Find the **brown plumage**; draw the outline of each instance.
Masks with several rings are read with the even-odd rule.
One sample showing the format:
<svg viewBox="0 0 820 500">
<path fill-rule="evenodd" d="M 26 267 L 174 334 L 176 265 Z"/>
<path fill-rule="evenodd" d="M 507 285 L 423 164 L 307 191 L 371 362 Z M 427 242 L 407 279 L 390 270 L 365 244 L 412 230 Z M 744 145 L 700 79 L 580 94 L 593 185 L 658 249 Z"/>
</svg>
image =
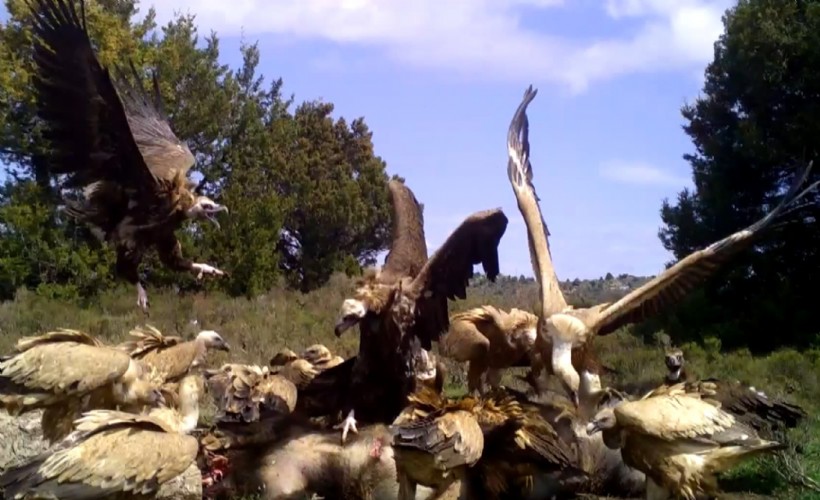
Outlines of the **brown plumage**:
<svg viewBox="0 0 820 500">
<path fill-rule="evenodd" d="M 508 220 L 500 209 L 488 210 L 472 214 L 454 230 L 443 245 L 428 259 L 424 235 L 422 210 L 412 191 L 399 181 L 391 180 L 388 184 L 393 207 L 393 240 L 384 265 L 377 273 L 368 273 L 352 297 L 345 300 L 335 330 L 337 336 L 356 324 L 360 325 L 359 351 L 350 368 L 341 364 L 322 373 L 317 379 L 321 379 L 308 398 L 342 403 L 343 408 L 327 406 L 323 413 L 333 414 L 340 410 L 347 415 L 343 424 L 343 441 L 349 429 L 355 429 L 356 417 L 368 423 L 390 423 L 398 415 L 415 385 L 413 359 L 421 349 L 431 350 L 432 343 L 449 328 L 448 299 L 465 298 L 468 281 L 473 275 L 473 265 L 481 263 L 488 278 L 494 281 L 499 272 L 497 246 L 506 229 Z M 337 391 L 343 386 L 344 397 L 335 398 L 318 389 L 330 387 Z M 351 378 L 329 385 L 325 379 L 347 375 Z"/>
<path fill-rule="evenodd" d="M 218 333 L 211 330 L 202 330 L 194 339 L 184 342 L 178 337 L 164 337 L 159 330 L 149 325 L 144 328 L 136 328 L 129 333 L 136 338 L 120 344 L 119 348 L 128 353 L 134 358 L 140 360 L 148 366 L 153 368 L 162 376 L 164 381 L 173 382 L 188 374 L 190 370 L 203 366 L 206 360 L 207 353 L 210 349 L 226 351 L 230 351 L 230 346 Z"/>
<path fill-rule="evenodd" d="M 393 432 L 393 442 L 399 482 L 399 500 L 415 499 L 416 493 L 416 485 L 421 484 L 434 489 L 436 496 L 443 496 L 449 492 L 462 491 L 467 485 L 463 482 L 466 476 L 466 469 L 474 465 L 481 456 L 484 444 L 484 438 L 482 430 L 473 414 L 467 411 L 455 409 L 447 412 L 434 412 L 418 419 L 395 422 L 391 428 Z"/>
<path fill-rule="evenodd" d="M 131 81 L 118 69 L 115 81 L 97 59 L 86 29 L 84 0 L 80 0 L 79 17 L 73 0 L 28 0 L 31 9 L 34 39 L 33 57 L 35 62 L 34 87 L 38 115 L 46 125 L 45 137 L 53 150 L 48 157 L 50 172 L 55 175 L 68 174 L 64 187 L 82 189 L 83 201 L 66 200 L 66 212 L 87 225 L 97 237 L 112 244 L 117 252 L 117 274 L 138 288 L 138 306 L 148 310 L 147 295 L 139 276 L 139 265 L 146 250 L 154 246 L 165 265 L 172 269 L 203 274 L 223 275 L 222 271 L 206 264 L 193 263 L 182 256 L 180 243 L 174 233 L 186 219 L 210 220 L 216 224 L 215 214 L 227 209 L 208 198 L 194 193 L 193 182 L 186 176 L 195 159 L 188 147 L 174 135 L 162 107 L 157 79 L 154 74 L 154 95 L 149 97 L 136 70 Z"/>
<path fill-rule="evenodd" d="M 206 370 L 205 375 L 209 389 L 216 403 L 218 410 L 216 421 L 222 423 L 251 423 L 266 419 L 271 416 L 282 416 L 290 414 L 295 408 L 297 397 L 297 388 L 290 380 L 270 372 L 268 368 L 254 365 L 225 364 L 219 370 Z"/>
<path fill-rule="evenodd" d="M 749 385 L 737 381 L 721 380 L 713 378 L 697 379 L 686 374 L 683 351 L 677 348 L 666 350 L 665 357 L 668 372 L 665 378 L 665 387 L 676 381 L 685 382 L 688 391 L 698 393 L 701 397 L 718 401 L 723 409 L 730 413 L 741 422 L 751 426 L 764 437 L 771 438 L 776 431 L 796 427 L 808 415 L 801 407 L 787 402 L 769 398 L 766 394 Z"/>
<path fill-rule="evenodd" d="M 577 467 L 577 446 L 566 415 L 558 408 L 548 417 L 539 406 L 533 404 L 522 394 L 504 388 L 492 390 L 488 395 L 478 398 L 470 396 L 456 399 L 443 398 L 425 387 L 410 396 L 410 403 L 395 421 L 396 432 L 400 434 L 407 428 L 406 437 L 411 440 L 418 434 L 424 437 L 424 431 L 433 429 L 431 422 L 451 413 L 456 413 L 465 430 L 463 440 L 475 435 L 467 432 L 470 426 L 461 412 L 471 415 L 478 424 L 483 436 L 480 458 L 469 469 L 460 469 L 459 478 L 466 473 L 467 482 L 458 486 L 467 488 L 470 493 L 483 497 L 498 498 L 531 479 L 536 473 L 547 471 L 571 476 L 584 475 Z M 415 482 L 428 481 L 436 477 L 431 473 L 418 477 L 425 470 L 430 470 L 429 461 L 426 469 L 419 468 L 424 464 L 415 452 L 406 466 L 408 475 L 416 475 Z M 478 439 L 461 444 L 462 448 L 471 452 L 478 447 Z M 399 445 L 394 439 L 398 468 L 403 467 L 398 449 Z M 419 430 L 408 422 L 421 421 Z"/>
<path fill-rule="evenodd" d="M 614 449 L 620 448 L 625 463 L 645 473 L 647 477 L 647 498 L 667 498 L 671 495 L 678 495 L 687 500 L 693 500 L 700 495 L 716 495 L 718 491 L 716 474 L 725 471 L 745 459 L 757 454 L 782 448 L 779 443 L 760 439 L 752 428 L 742 423 L 729 413 L 721 409 L 719 404 L 700 398 L 698 394 L 687 390 L 683 383 L 650 395 L 640 400 L 623 402 L 614 407 L 601 410 L 588 425 L 587 431 L 591 434 L 602 430 L 605 444 Z"/>
<path fill-rule="evenodd" d="M 163 484 L 181 474 L 195 462 L 198 450 L 197 439 L 187 434 L 195 427 L 198 414 L 199 381 L 192 377 L 180 382 L 180 400 L 184 403 L 180 409 L 156 408 L 146 415 L 107 410 L 96 410 L 84 413 L 75 423 L 76 430 L 58 444 L 56 448 L 40 455 L 25 463 L 8 469 L 0 477 L 0 487 L 6 499 L 18 499 L 34 497 L 74 500 L 107 498 L 113 495 L 155 495 Z"/>
<path fill-rule="evenodd" d="M 801 187 L 808 177 L 812 164 L 796 175 L 790 188 L 775 208 L 757 222 L 701 250 L 695 251 L 638 288 L 615 302 L 601 304 L 586 308 L 576 309 L 568 305 L 560 289 L 553 265 L 548 240 L 549 232 L 544 221 L 532 181 L 533 173 L 529 151 L 527 107 L 538 92 L 529 86 L 511 121 L 508 133 L 508 176 L 527 228 L 531 258 L 540 289 L 541 308 L 539 316 L 545 321 L 537 341 L 537 347 L 543 358 L 552 357 L 552 369 L 563 381 L 572 394 L 578 394 L 579 376 L 570 363 L 571 350 L 586 343 L 592 336 L 608 334 L 628 324 L 644 320 L 675 304 L 739 252 L 750 247 L 780 216 L 789 213 L 788 209 L 820 183 L 816 181 L 801 191 Z"/>
<path fill-rule="evenodd" d="M 104 345 L 98 340 L 82 332 L 64 329 L 38 336 L 21 338 L 17 343 L 14 354 L 0 358 L 0 404 L 11 416 L 37 409 L 44 409 L 42 420 L 44 436 L 51 442 L 60 439 L 71 431 L 73 421 L 83 410 L 113 408 L 119 405 L 154 405 L 164 401 L 159 389 L 160 381 L 154 372 L 122 351 Z"/>
<path fill-rule="evenodd" d="M 522 360 L 528 361 L 536 339 L 538 323 L 538 317 L 529 312 L 514 308 L 508 312 L 500 310 L 490 305 L 486 305 L 452 315 L 450 319 L 450 329 L 440 342 L 440 350 L 444 356 L 460 362 L 468 362 L 468 390 L 483 392 L 482 377 L 486 375 L 489 385 L 494 388 L 498 387 L 501 377 L 500 370 L 516 366 Z"/>
</svg>

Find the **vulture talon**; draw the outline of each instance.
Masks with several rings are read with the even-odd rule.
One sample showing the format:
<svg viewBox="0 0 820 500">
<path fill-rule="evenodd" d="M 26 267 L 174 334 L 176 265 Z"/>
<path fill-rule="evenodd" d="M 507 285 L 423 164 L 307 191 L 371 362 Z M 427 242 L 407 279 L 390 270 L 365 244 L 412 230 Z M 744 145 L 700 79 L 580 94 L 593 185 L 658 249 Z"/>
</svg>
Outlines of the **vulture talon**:
<svg viewBox="0 0 820 500">
<path fill-rule="evenodd" d="M 335 429 L 342 429 L 342 436 L 341 441 L 343 445 L 346 441 L 346 439 L 349 431 L 355 434 L 359 434 L 356 425 L 356 421 L 354 417 L 354 410 L 351 410 L 347 417 L 343 421 L 343 422 L 333 427 Z"/>
</svg>

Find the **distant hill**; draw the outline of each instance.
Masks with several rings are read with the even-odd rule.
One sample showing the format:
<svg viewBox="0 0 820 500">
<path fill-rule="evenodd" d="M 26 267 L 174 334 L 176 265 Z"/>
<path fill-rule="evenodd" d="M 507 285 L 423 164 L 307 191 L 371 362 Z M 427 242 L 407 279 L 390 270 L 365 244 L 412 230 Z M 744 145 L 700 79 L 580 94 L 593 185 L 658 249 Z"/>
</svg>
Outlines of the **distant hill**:
<svg viewBox="0 0 820 500">
<path fill-rule="evenodd" d="M 568 303 L 576 307 L 583 307 L 617 300 L 650 280 L 653 276 L 637 276 L 626 274 L 614 275 L 609 273 L 605 276 L 595 279 L 577 279 L 560 281 L 560 286 L 567 299 Z M 478 274 L 471 281 L 471 288 L 468 294 L 480 296 L 488 299 L 504 297 L 504 302 L 511 300 L 522 305 L 529 304 L 535 305 L 537 301 L 537 283 L 534 278 L 521 276 L 517 277 L 504 275 L 499 276 L 495 283 L 491 283 L 484 274 Z"/>
</svg>

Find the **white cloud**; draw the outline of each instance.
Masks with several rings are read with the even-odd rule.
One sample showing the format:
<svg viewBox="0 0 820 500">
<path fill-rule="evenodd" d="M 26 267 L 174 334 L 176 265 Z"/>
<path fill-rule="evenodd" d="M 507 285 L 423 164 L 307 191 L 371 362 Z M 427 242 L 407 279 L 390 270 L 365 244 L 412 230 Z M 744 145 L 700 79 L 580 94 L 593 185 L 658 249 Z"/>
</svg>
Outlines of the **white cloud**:
<svg viewBox="0 0 820 500">
<path fill-rule="evenodd" d="M 600 175 L 604 178 L 623 183 L 641 185 L 664 186 L 674 186 L 678 187 L 690 184 L 689 179 L 683 176 L 677 175 L 662 169 L 643 163 L 635 163 L 619 161 L 613 161 L 603 164 L 599 171 Z"/>
<path fill-rule="evenodd" d="M 563 38 L 525 28 L 521 22 L 528 9 L 554 9 L 564 6 L 564 0 L 416 0 L 410 2 L 397 0 L 169 0 L 144 0 L 155 5 L 160 20 L 164 22 L 176 11 L 195 13 L 201 29 L 214 29 L 222 35 L 255 35 L 270 33 L 305 39 L 319 39 L 337 43 L 374 46 L 393 60 L 421 67 L 526 83 L 543 81 L 563 84 L 578 93 L 591 83 L 634 72 L 659 70 L 686 70 L 701 67 L 712 58 L 712 44 L 722 31 L 721 15 L 731 0 L 606 0 L 603 7 L 613 23 L 628 17 L 642 21 L 639 28 L 629 36 L 587 42 Z"/>
</svg>

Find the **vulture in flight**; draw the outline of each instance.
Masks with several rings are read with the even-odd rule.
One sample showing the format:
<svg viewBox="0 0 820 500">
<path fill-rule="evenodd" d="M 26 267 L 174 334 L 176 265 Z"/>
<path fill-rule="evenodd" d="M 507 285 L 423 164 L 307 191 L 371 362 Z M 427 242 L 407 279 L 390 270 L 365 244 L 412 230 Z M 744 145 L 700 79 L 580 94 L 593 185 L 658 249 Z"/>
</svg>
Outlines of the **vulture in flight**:
<svg viewBox="0 0 820 500">
<path fill-rule="evenodd" d="M 196 426 L 199 409 L 200 381 L 192 376 L 181 380 L 179 398 L 182 405 L 177 409 L 161 407 L 142 415 L 110 410 L 95 410 L 84 413 L 75 423 L 76 429 L 53 449 L 33 458 L 28 462 L 9 469 L 0 475 L 0 489 L 6 499 L 20 500 L 25 498 L 98 499 L 125 494 L 129 496 L 155 495 L 163 484 L 178 476 L 195 463 L 199 448 L 197 439 L 189 434 Z"/>
<path fill-rule="evenodd" d="M 514 308 L 508 312 L 500 310 L 490 305 L 486 305 L 452 315 L 450 319 L 450 328 L 440 341 L 440 351 L 446 357 L 461 362 L 468 362 L 468 391 L 483 393 L 482 378 L 485 374 L 490 387 L 497 388 L 501 380 L 500 370 L 516 366 L 522 361 L 528 359 L 537 335 L 538 317 L 526 311 Z"/>
<path fill-rule="evenodd" d="M 149 96 L 132 65 L 133 76 L 130 80 L 118 68 L 114 77 L 99 63 L 86 30 L 84 1 L 80 0 L 79 17 L 73 0 L 28 0 L 32 13 L 34 41 L 33 57 L 37 67 L 34 79 L 37 113 L 46 126 L 45 136 L 51 147 L 49 167 L 52 174 L 67 174 L 64 188 L 82 189 L 82 201 L 66 200 L 66 213 L 87 225 L 98 238 L 113 245 L 117 254 L 116 270 L 118 275 L 136 286 L 138 294 L 137 304 L 147 313 L 148 297 L 139 273 L 139 266 L 146 251 L 154 246 L 164 265 L 174 270 L 194 272 L 199 280 L 204 274 L 223 275 L 222 271 L 208 264 L 191 262 L 183 256 L 175 231 L 188 219 L 210 220 L 218 226 L 215 215 L 228 209 L 195 192 L 195 183 L 186 176 L 195 159 L 188 147 L 171 130 L 160 99 L 158 82 L 154 74 L 154 96 Z"/>
<path fill-rule="evenodd" d="M 469 279 L 473 276 L 473 266 L 481 263 L 488 278 L 493 282 L 499 273 L 498 245 L 507 227 L 508 219 L 500 208 L 477 212 L 467 217 L 451 234 L 440 248 L 428 259 L 424 233 L 422 209 L 414 194 L 403 182 L 392 180 L 388 183 L 393 209 L 392 243 L 383 267 L 376 273 L 371 272 L 363 279 L 352 297 L 344 300 L 335 330 L 337 336 L 358 323 L 361 330 L 358 355 L 320 374 L 300 397 L 300 401 L 319 398 L 340 407 L 327 412 L 334 413 L 340 410 L 347 416 L 341 425 L 343 441 L 351 428 L 355 433 L 356 415 L 365 422 L 390 424 L 405 406 L 408 396 L 415 388 L 414 367 L 418 360 L 449 327 L 448 299 L 465 298 Z"/>
<path fill-rule="evenodd" d="M 541 353 L 538 371 L 547 365 L 564 382 L 577 406 L 578 400 L 579 375 L 570 362 L 572 349 L 584 345 L 592 336 L 610 334 L 625 325 L 641 321 L 670 307 L 714 273 L 734 255 L 752 246 L 756 239 L 782 215 L 790 211 L 790 207 L 820 184 L 820 180 L 801 190 L 812 168 L 812 162 L 798 175 L 778 205 L 764 217 L 747 227 L 687 256 L 643 285 L 616 301 L 578 309 L 568 305 L 559 285 L 554 269 L 548 240 L 549 232 L 540 210 L 538 197 L 532 184 L 533 172 L 531 163 L 526 109 L 538 92 L 530 86 L 526 91 L 509 127 L 507 144 L 509 157 L 507 173 L 528 231 L 528 238 L 532 264 L 540 289 L 542 327 L 536 340 L 537 348 Z"/>
<path fill-rule="evenodd" d="M 43 408 L 42 425 L 44 436 L 52 442 L 62 438 L 71 431 L 73 422 L 82 410 L 97 409 L 115 409 L 117 405 L 136 407 L 160 404 L 166 402 L 160 390 L 161 381 L 156 373 L 118 349 L 102 345 L 98 340 L 82 332 L 71 330 L 59 330 L 38 336 L 22 338 L 17 342 L 14 354 L 0 357 L 0 406 L 13 416 Z"/>
<path fill-rule="evenodd" d="M 784 448 L 781 444 L 759 438 L 753 428 L 739 421 L 719 405 L 700 398 L 696 392 L 687 392 L 684 383 L 655 393 L 651 393 L 641 400 L 623 402 L 613 407 L 602 409 L 587 426 L 588 435 L 601 431 L 605 444 L 612 449 L 621 449 L 624 463 L 647 474 L 646 499 L 661 499 L 678 496 L 688 500 L 693 500 L 702 495 L 716 496 L 718 492 L 716 475 L 755 455 Z"/>
</svg>

